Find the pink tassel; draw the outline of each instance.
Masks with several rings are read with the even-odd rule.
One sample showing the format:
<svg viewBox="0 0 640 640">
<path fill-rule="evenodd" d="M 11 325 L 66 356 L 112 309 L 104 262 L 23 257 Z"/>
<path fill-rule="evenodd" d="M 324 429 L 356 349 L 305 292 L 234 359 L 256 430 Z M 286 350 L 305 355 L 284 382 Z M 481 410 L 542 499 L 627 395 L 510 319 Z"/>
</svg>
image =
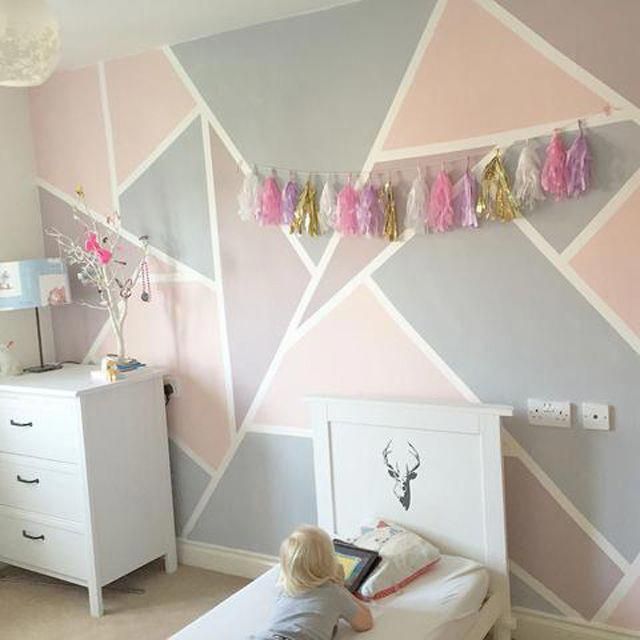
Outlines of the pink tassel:
<svg viewBox="0 0 640 640">
<path fill-rule="evenodd" d="M 478 222 L 476 214 L 477 194 L 477 183 L 475 177 L 468 167 L 462 179 L 462 188 L 459 200 L 459 210 L 458 214 L 461 227 L 467 227 L 478 228 Z"/>
<path fill-rule="evenodd" d="M 454 226 L 453 193 L 452 184 L 446 171 L 443 168 L 438 174 L 431 190 L 428 212 L 428 225 L 431 230 L 442 232 L 452 228 Z"/>
<path fill-rule="evenodd" d="M 555 131 L 549 144 L 546 151 L 546 155 L 541 175 L 541 183 L 542 187 L 546 193 L 553 195 L 556 201 L 566 198 L 567 192 L 565 164 L 566 164 L 566 152 L 563 140 L 559 132 Z"/>
<path fill-rule="evenodd" d="M 591 178 L 591 164 L 592 160 L 586 136 L 583 130 L 582 124 L 579 120 L 579 134 L 572 144 L 567 153 L 566 162 L 566 172 L 567 194 L 570 197 L 576 197 L 581 195 L 589 189 Z"/>
<path fill-rule="evenodd" d="M 351 183 L 351 175 L 348 180 L 339 193 L 337 199 L 336 226 L 336 230 L 345 235 L 356 235 L 359 233 L 358 210 L 359 197 L 358 193 Z"/>
<path fill-rule="evenodd" d="M 261 205 L 258 214 L 258 220 L 261 225 L 278 225 L 282 224 L 282 198 L 281 191 L 276 178 L 274 174 L 264 180 L 261 198 Z"/>
<path fill-rule="evenodd" d="M 295 215 L 295 211 L 298 203 L 299 195 L 299 188 L 294 174 L 292 173 L 282 192 L 281 211 L 282 224 L 289 225 L 293 222 Z"/>
<path fill-rule="evenodd" d="M 357 212 L 359 228 L 359 234 L 374 237 L 378 237 L 382 235 L 384 223 L 384 214 L 381 208 L 378 196 L 379 189 L 369 182 L 367 182 L 360 194 Z"/>
</svg>

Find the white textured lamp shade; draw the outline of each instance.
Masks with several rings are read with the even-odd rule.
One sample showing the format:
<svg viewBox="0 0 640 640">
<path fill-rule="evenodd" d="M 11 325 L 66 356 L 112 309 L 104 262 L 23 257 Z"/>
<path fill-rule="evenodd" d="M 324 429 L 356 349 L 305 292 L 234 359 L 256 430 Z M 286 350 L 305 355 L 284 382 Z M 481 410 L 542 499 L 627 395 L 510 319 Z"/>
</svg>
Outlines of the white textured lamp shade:
<svg viewBox="0 0 640 640">
<path fill-rule="evenodd" d="M 0 0 L 0 85 L 4 86 L 21 87 L 36 86 L 46 81 L 53 72 L 59 60 L 60 43 L 57 23 L 45 0 Z"/>
</svg>

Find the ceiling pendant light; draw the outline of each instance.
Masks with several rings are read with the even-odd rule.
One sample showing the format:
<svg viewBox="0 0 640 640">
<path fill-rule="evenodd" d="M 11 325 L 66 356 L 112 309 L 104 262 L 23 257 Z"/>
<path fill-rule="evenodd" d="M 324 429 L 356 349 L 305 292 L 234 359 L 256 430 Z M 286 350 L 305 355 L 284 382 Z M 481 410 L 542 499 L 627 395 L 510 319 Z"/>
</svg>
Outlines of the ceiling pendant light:
<svg viewBox="0 0 640 640">
<path fill-rule="evenodd" d="M 36 86 L 46 81 L 53 72 L 59 60 L 60 43 L 57 23 L 45 0 L 0 0 L 0 86 L 21 87 Z"/>
</svg>

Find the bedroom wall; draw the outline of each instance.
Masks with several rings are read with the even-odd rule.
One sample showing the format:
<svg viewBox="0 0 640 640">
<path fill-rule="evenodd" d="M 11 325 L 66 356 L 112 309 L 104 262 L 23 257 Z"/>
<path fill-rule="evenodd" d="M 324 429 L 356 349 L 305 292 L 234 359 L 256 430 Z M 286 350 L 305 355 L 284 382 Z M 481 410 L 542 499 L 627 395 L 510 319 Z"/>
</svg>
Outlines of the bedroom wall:
<svg viewBox="0 0 640 640">
<path fill-rule="evenodd" d="M 516 606 L 620 628 L 640 630 L 640 503 L 637 499 L 640 411 L 635 392 L 640 381 L 640 266 L 636 245 L 640 224 L 640 88 L 634 73 L 640 52 L 632 27 L 640 18 L 640 8 L 619 0 L 615 13 L 605 1 L 436 0 L 367 1 L 199 40 L 61 74 L 30 94 L 44 226 L 70 228 L 69 205 L 75 184 L 82 183 L 97 214 L 119 209 L 129 239 L 148 232 L 153 246 L 153 304 L 134 303 L 127 330 L 131 354 L 166 367 L 180 380 L 180 394 L 168 405 L 178 533 L 187 540 L 272 554 L 292 525 L 314 519 L 312 450 L 302 398 L 311 393 L 504 402 L 517 407 L 505 435 L 508 524 Z M 586 197 L 566 203 L 547 202 L 521 222 L 387 244 L 367 239 L 293 238 L 281 230 L 240 223 L 235 200 L 242 178 L 238 161 L 322 171 L 371 169 L 392 173 L 401 203 L 417 162 L 432 176 L 444 160 L 455 178 L 499 144 L 508 147 L 506 161 L 512 169 L 522 139 L 546 137 L 554 127 L 574 123 L 585 117 L 596 162 L 596 185 Z M 526 400 L 531 397 L 611 403 L 615 411 L 613 432 L 533 428 L 525 421 Z M 102 316 L 80 306 L 54 310 L 55 343 L 60 358 L 95 358 L 114 344 Z"/>
<path fill-rule="evenodd" d="M 44 253 L 37 189 L 34 185 L 35 169 L 32 137 L 29 119 L 29 101 L 27 90 L 0 87 L 0 193 L 2 197 L 0 204 L 0 261 L 10 261 L 43 257 Z M 13 311 L 0 311 L 0 343 L 4 344 L 12 339 L 15 343 L 13 349 L 16 355 L 25 366 L 38 364 L 37 336 L 34 310 L 17 310 Z M 45 353 L 52 354 L 52 339 L 47 309 L 41 315 Z"/>
</svg>

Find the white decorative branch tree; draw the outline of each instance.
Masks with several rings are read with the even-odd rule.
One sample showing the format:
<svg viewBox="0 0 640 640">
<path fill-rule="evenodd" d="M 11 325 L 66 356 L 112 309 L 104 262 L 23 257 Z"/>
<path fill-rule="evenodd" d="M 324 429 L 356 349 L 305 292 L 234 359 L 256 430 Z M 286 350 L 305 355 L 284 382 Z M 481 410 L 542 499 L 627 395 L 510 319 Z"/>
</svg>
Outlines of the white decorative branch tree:
<svg viewBox="0 0 640 640">
<path fill-rule="evenodd" d="M 141 298 L 143 302 L 150 302 L 147 259 L 148 251 L 148 236 L 138 237 L 141 254 L 134 269 L 130 272 L 130 265 L 119 257 L 122 239 L 119 215 L 115 213 L 100 224 L 89 210 L 82 187 L 77 187 L 78 202 L 73 209 L 74 219 L 83 226 L 81 237 L 74 239 L 54 228 L 47 229 L 45 233 L 56 240 L 62 257 L 69 266 L 78 267 L 78 279 L 84 285 L 94 287 L 97 293 L 97 300 L 75 300 L 79 304 L 108 313 L 117 343 L 117 356 L 119 361 L 126 361 L 126 349 L 124 331 L 124 325 L 127 317 L 130 297 L 138 284 L 142 281 L 143 288 Z"/>
</svg>

